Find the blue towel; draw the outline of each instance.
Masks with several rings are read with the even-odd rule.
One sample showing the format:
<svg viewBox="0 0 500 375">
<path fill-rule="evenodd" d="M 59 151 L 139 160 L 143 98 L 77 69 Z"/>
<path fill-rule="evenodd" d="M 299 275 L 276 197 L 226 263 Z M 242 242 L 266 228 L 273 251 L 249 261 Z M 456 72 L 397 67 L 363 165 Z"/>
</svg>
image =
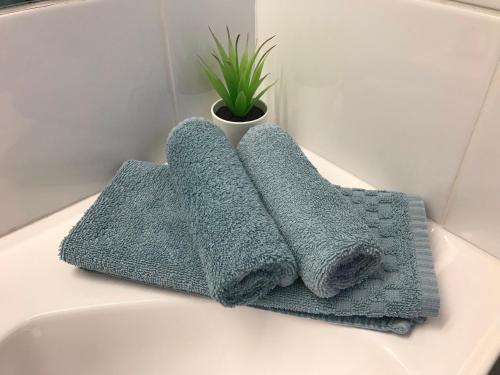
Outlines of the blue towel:
<svg viewBox="0 0 500 375">
<path fill-rule="evenodd" d="M 283 226 L 287 221 L 272 223 L 253 197 L 232 212 L 234 203 L 230 197 L 234 192 L 229 188 L 220 193 L 203 191 L 222 188 L 216 180 L 225 175 L 222 164 L 209 163 L 206 172 L 200 168 L 202 161 L 211 159 L 216 149 L 224 146 L 214 139 L 223 134 L 207 122 L 193 118 L 182 125 L 196 127 L 210 134 L 205 142 L 198 132 L 196 140 L 200 147 L 186 145 L 186 163 L 176 159 L 174 154 L 181 153 L 182 144 L 190 142 L 179 133 L 179 143 L 173 142 L 174 132 L 169 140 L 169 155 L 172 159 L 170 166 L 137 161 L 126 161 L 90 209 L 62 242 L 60 255 L 63 260 L 79 267 L 120 277 L 209 296 L 224 301 L 226 297 L 230 305 L 240 299 L 254 307 L 359 327 L 405 334 L 416 324 L 438 314 L 439 300 L 428 240 L 423 202 L 419 198 L 399 193 L 342 188 L 321 183 L 321 189 L 335 189 L 334 202 L 339 201 L 339 192 L 352 205 L 340 206 L 355 210 L 369 229 L 366 243 L 376 251 L 378 243 L 381 253 L 381 267 L 362 281 L 330 298 L 319 298 L 299 278 L 291 286 L 284 287 L 295 275 L 295 265 L 286 254 L 290 253 L 300 258 L 300 252 L 282 230 L 281 235 L 289 246 L 288 251 L 274 229 L 260 231 L 262 223 Z M 245 218 L 240 222 L 233 222 L 230 233 L 237 235 L 239 225 L 242 233 L 253 233 L 251 239 L 259 244 L 278 244 L 271 268 L 267 268 L 268 260 L 242 253 L 252 242 L 244 238 L 216 238 L 225 230 L 211 227 L 226 222 L 219 216 L 227 214 L 234 218 Z M 266 137 L 277 139 L 275 146 L 291 141 L 277 130 L 266 130 Z M 248 272 L 255 281 L 245 282 L 246 269 L 240 259 L 249 259 L 257 265 L 256 271 Z M 250 165 L 251 146 L 241 156 L 247 169 L 260 168 L 266 173 L 266 165 Z M 282 163 L 296 163 L 304 157 L 296 147 Z M 253 218 L 242 213 L 247 204 L 255 209 L 261 223 L 253 224 Z M 245 293 L 231 294 L 230 289 L 248 285 L 249 295 L 260 296 L 255 301 Z M 180 163 L 182 169 L 194 167 L 202 176 L 180 173 L 173 164 Z M 340 275 L 350 276 L 362 267 L 340 266 Z M 229 179 L 239 191 L 240 170 Z M 226 166 L 240 168 L 230 151 Z M 259 232 L 245 232 L 244 226 L 251 222 Z M 243 176 L 244 190 L 251 195 L 255 193 Z M 309 170 L 304 176 L 317 182 L 317 177 Z M 217 240 L 223 241 L 222 253 L 217 254 Z M 239 276 L 229 271 L 232 267 L 244 272 Z M 203 197 L 216 199 L 215 204 L 205 202 Z M 253 182 L 261 179 L 252 171 Z M 313 167 L 302 161 L 304 170 Z M 224 206 L 224 197 L 233 203 Z M 202 218 L 193 218 L 198 209 Z M 268 248 L 260 253 L 266 259 Z M 270 201 L 259 192 L 268 206 Z M 310 238 L 318 241 L 317 233 Z M 192 177 L 198 180 L 190 186 Z M 224 281 L 216 280 L 222 274 Z M 208 234 L 202 229 L 209 226 Z M 233 245 L 238 251 L 231 251 Z M 267 239 L 256 238 L 260 235 Z"/>
<path fill-rule="evenodd" d="M 213 298 L 227 306 L 231 306 L 250 303 L 267 294 L 278 285 L 287 286 L 293 283 L 297 277 L 297 269 L 295 260 L 272 218 L 264 207 L 256 189 L 252 183 L 234 149 L 223 134 L 221 130 L 208 122 L 195 120 L 182 123 L 171 132 L 167 141 L 166 153 L 178 198 L 188 216 L 194 246 L 197 250 L 205 273 L 210 294 Z"/>
<path fill-rule="evenodd" d="M 340 189 L 333 188 L 329 182 L 322 178 L 287 132 L 279 127 L 270 125 L 256 127 L 248 131 L 238 145 L 239 155 L 270 213 L 288 242 L 298 263 L 300 277 L 308 288 L 319 297 L 332 297 L 344 289 L 349 288 L 363 281 L 379 267 L 382 255 L 376 238 L 360 214 Z"/>
</svg>

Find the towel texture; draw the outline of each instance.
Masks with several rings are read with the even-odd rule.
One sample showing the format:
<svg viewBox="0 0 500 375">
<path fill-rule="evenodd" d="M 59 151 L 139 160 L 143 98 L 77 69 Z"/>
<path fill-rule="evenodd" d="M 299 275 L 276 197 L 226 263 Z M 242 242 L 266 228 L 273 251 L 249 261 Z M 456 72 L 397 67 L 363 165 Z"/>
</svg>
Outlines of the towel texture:
<svg viewBox="0 0 500 375">
<path fill-rule="evenodd" d="M 296 247 L 283 230 L 281 234 L 272 229 L 276 225 L 262 209 L 262 203 L 251 198 L 256 192 L 245 175 L 241 176 L 243 166 L 235 162 L 231 149 L 214 157 L 214 148 L 226 147 L 214 139 L 219 133 L 206 121 L 195 119 L 187 123 L 199 128 L 195 136 L 200 147 L 186 145 L 185 164 L 175 158 L 182 150 L 189 132 L 172 133 L 168 150 L 171 166 L 130 160 L 124 164 L 90 209 L 62 242 L 60 255 L 63 260 L 79 267 L 124 278 L 195 293 L 233 302 L 241 299 L 259 308 L 360 327 L 405 334 L 416 324 L 438 313 L 439 301 L 431 254 L 427 237 L 424 203 L 418 198 L 400 193 L 343 188 L 318 182 L 316 173 L 297 148 L 280 161 L 285 164 L 300 162 L 304 178 L 324 189 L 332 189 L 324 205 L 336 204 L 355 210 L 364 223 L 367 237 L 354 237 L 376 253 L 378 243 L 381 254 L 381 266 L 363 281 L 331 298 L 320 298 L 307 287 L 299 277 L 291 286 L 281 287 L 294 279 L 296 266 L 289 254 L 298 254 Z M 241 157 L 256 184 L 264 184 L 266 180 L 255 173 L 254 168 L 259 168 L 266 174 L 266 159 L 250 158 L 252 152 L 262 152 L 257 148 L 240 149 Z M 239 169 L 225 182 L 247 193 L 244 200 L 232 200 L 233 189 L 215 181 L 227 176 L 221 164 L 202 161 L 220 157 L 226 168 Z M 350 276 L 364 268 L 363 264 L 353 267 L 348 256 L 340 265 L 339 274 Z M 276 138 L 275 145 L 290 146 L 279 130 L 270 131 L 265 127 L 266 138 Z M 304 225 L 303 234 L 322 246 L 319 232 L 307 233 L 312 227 Z M 268 208 L 279 202 L 265 197 L 258 189 L 272 216 L 279 207 Z M 248 287 L 249 295 L 261 297 L 248 299 L 246 293 L 224 294 L 235 287 L 244 290 Z M 254 270 L 245 269 L 244 259 L 249 259 L 255 266 Z M 243 211 L 251 206 L 257 218 Z M 231 218 L 242 221 L 239 230 Z M 228 209 L 228 223 L 218 216 L 225 215 Z M 278 224 L 281 228 L 288 222 L 282 219 Z M 344 243 L 336 236 L 326 238 Z M 206 144 L 201 133 L 208 133 Z M 230 228 L 215 228 L 219 223 Z M 267 257 L 275 250 L 272 262 Z M 183 169 L 197 170 L 193 175 Z M 246 224 L 253 228 L 244 232 Z M 182 170 L 176 172 L 176 162 Z M 245 235 L 237 237 L 240 229 Z M 284 246 L 283 236 L 289 247 Z M 277 247 L 269 249 L 273 242 Z M 208 194 L 204 189 L 214 190 Z M 288 205 L 297 204 L 291 200 Z"/>
<path fill-rule="evenodd" d="M 263 206 L 257 191 L 252 183 L 234 149 L 219 128 L 204 120 L 188 120 L 175 127 L 167 140 L 166 153 L 175 189 L 188 217 L 194 246 L 197 250 L 205 272 L 210 295 L 218 301 L 227 306 L 231 306 L 250 303 L 267 294 L 278 285 L 287 286 L 293 283 L 297 277 L 297 269 L 295 260 L 272 218 Z"/>
<path fill-rule="evenodd" d="M 332 297 L 342 290 L 353 286 L 364 280 L 378 268 L 381 261 L 382 253 L 373 233 L 346 196 L 321 177 L 286 131 L 277 126 L 269 125 L 251 128 L 239 143 L 238 150 L 247 171 L 261 195 L 266 206 L 283 234 L 287 239 L 299 266 L 299 274 L 306 286 L 319 297 Z M 375 211 L 379 205 L 373 205 Z"/>
</svg>

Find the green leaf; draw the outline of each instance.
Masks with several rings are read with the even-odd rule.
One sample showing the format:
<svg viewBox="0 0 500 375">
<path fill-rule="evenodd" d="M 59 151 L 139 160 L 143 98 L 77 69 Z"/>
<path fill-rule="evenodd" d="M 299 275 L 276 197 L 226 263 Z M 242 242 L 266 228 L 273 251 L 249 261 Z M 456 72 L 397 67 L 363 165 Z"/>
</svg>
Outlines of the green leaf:
<svg viewBox="0 0 500 375">
<path fill-rule="evenodd" d="M 264 65 L 262 63 L 257 66 L 252 75 L 251 80 L 248 84 L 247 87 L 248 87 L 248 91 L 247 95 L 249 95 L 253 96 L 253 95 L 260 84 L 262 70 Z"/>
<path fill-rule="evenodd" d="M 249 37 L 249 33 L 247 33 L 246 38 L 245 46 L 242 53 L 241 58 L 239 70 L 240 72 L 240 76 L 241 78 L 244 74 L 246 70 L 246 66 L 248 62 L 248 47 Z"/>
<path fill-rule="evenodd" d="M 265 52 L 259 60 L 254 70 L 250 81 L 248 85 L 249 89 L 247 95 L 252 95 L 260 84 L 260 78 L 264 65 L 266 59 L 270 52 L 275 46 L 276 45 L 274 45 Z"/>
<path fill-rule="evenodd" d="M 227 54 L 224 49 L 222 45 L 218 39 L 215 35 L 211 28 L 209 27 L 210 32 L 216 44 L 219 54 L 222 58 L 222 60 L 224 60 L 228 58 Z"/>
<path fill-rule="evenodd" d="M 235 53 L 233 44 L 228 26 L 226 26 L 227 42 L 228 58 L 231 63 L 234 63 L 235 61 Z"/>
<path fill-rule="evenodd" d="M 223 46 L 210 27 L 209 28 L 211 34 L 215 42 L 216 49 L 212 50 L 212 55 L 218 65 L 217 74 L 200 56 L 200 63 L 206 76 L 210 83 L 220 96 L 226 105 L 235 116 L 243 116 L 247 114 L 255 103 L 274 83 L 265 88 L 256 95 L 257 90 L 269 74 L 266 74 L 261 77 L 266 59 L 270 52 L 276 45 L 271 46 L 261 54 L 265 47 L 275 36 L 269 38 L 255 48 L 249 49 L 249 35 L 247 32 L 245 44 L 240 55 L 239 44 L 241 37 L 239 33 L 233 43 L 232 37 L 228 27 L 226 25 L 227 43 L 227 49 Z"/>
<path fill-rule="evenodd" d="M 238 76 L 239 76 L 239 62 L 238 49 L 238 45 L 240 37 L 240 34 L 238 34 L 235 42 L 235 46 L 234 48 L 235 54 L 235 58 L 234 65 L 235 65 Z"/>
<path fill-rule="evenodd" d="M 211 84 L 224 101 L 226 105 L 229 100 L 229 94 L 226 88 L 222 82 L 211 69 L 206 63 L 203 59 L 199 58 L 204 72 Z"/>
<path fill-rule="evenodd" d="M 265 40 L 251 55 L 249 59 L 249 64 L 248 62 L 247 70 L 245 74 L 249 76 L 254 63 L 258 55 L 264 46 L 276 36 L 272 36 Z"/>
<path fill-rule="evenodd" d="M 269 75 L 269 73 L 267 73 L 256 82 L 255 81 L 252 85 L 248 86 L 248 92 L 246 92 L 246 95 L 249 97 L 253 97 L 255 93 L 258 88 L 262 83 Z"/>
<path fill-rule="evenodd" d="M 206 71 L 208 79 L 209 79 L 212 85 L 217 92 L 224 101 L 226 104 L 231 105 L 231 102 L 227 91 L 222 82 L 216 77 L 212 75 L 207 71 Z"/>
<path fill-rule="evenodd" d="M 266 51 L 260 58 L 257 63 L 256 66 L 255 71 L 260 65 L 261 67 L 261 71 L 267 57 L 271 51 L 272 49 L 276 47 L 276 45 L 273 45 L 267 50 Z"/>
<path fill-rule="evenodd" d="M 217 62 L 224 79 L 227 88 L 232 101 L 234 101 L 236 98 L 238 87 L 238 77 L 236 77 L 231 68 L 231 67 L 221 61 L 219 57 L 214 54 L 212 54 Z"/>
<path fill-rule="evenodd" d="M 258 95 L 253 98 L 251 102 L 251 106 L 255 105 L 255 104 L 269 89 L 277 83 L 277 81 L 274 81 L 274 82 L 263 89 Z"/>
<path fill-rule="evenodd" d="M 241 117 L 246 115 L 249 111 L 251 107 L 249 107 L 249 104 L 245 95 L 243 91 L 239 91 L 235 104 L 235 112 L 234 114 Z"/>
</svg>

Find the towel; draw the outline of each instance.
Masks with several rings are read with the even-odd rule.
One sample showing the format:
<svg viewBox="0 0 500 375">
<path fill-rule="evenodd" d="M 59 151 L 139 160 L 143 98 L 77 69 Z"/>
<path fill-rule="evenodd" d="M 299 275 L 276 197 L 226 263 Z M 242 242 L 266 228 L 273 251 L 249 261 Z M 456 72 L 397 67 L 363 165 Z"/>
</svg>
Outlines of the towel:
<svg viewBox="0 0 500 375">
<path fill-rule="evenodd" d="M 209 178 L 210 172 L 200 178 L 205 184 L 190 187 L 200 190 L 192 197 L 189 190 L 182 192 L 183 178 L 175 175 L 173 165 L 159 165 L 138 161 L 129 161 L 124 163 L 110 183 L 61 244 L 60 255 L 64 261 L 82 268 L 173 289 L 219 298 L 213 292 L 218 288 L 225 289 L 212 278 L 218 276 L 217 264 L 211 277 L 206 262 L 221 261 L 231 268 L 239 262 L 231 263 L 231 244 L 223 247 L 221 260 L 216 252 L 217 233 L 224 233 L 219 229 L 210 228 L 211 234 L 203 234 L 202 226 L 217 225 L 219 218 L 209 221 L 210 211 L 204 212 L 203 185 L 209 190 L 224 173 L 214 174 L 214 179 Z M 344 188 L 324 184 L 322 188 L 335 189 L 335 198 L 340 192 L 365 223 L 381 251 L 381 266 L 361 282 L 329 298 L 321 298 L 309 289 L 299 277 L 292 285 L 284 287 L 290 279 L 283 275 L 292 275 L 294 266 L 283 252 L 278 251 L 280 259 L 268 273 L 280 269 L 283 277 L 269 277 L 278 285 L 254 301 L 247 302 L 250 306 L 352 326 L 404 334 L 408 333 L 413 326 L 438 313 L 439 301 L 430 248 L 427 237 L 425 212 L 423 203 L 419 198 L 401 193 Z M 202 153 L 182 168 L 190 168 L 205 159 L 210 159 L 216 146 L 210 135 L 204 145 L 199 137 L 200 147 L 191 148 L 189 153 Z M 240 149 L 240 155 L 247 169 L 260 168 L 265 172 L 265 166 L 251 163 L 247 152 Z M 202 119 L 192 119 L 184 123 L 207 130 L 215 127 Z M 304 158 L 297 148 L 284 163 L 297 163 L 296 157 Z M 297 253 L 286 234 L 281 232 L 291 254 Z M 280 139 L 282 133 L 266 130 L 267 137 Z M 282 244 L 281 239 L 272 231 L 262 233 Z M 208 217 L 193 220 L 193 210 L 198 210 Z M 227 272 L 228 280 L 233 276 L 244 283 L 244 278 Z M 340 267 L 340 273 L 351 274 L 358 267 L 345 271 Z M 318 179 L 310 170 L 304 177 Z M 196 239 L 198 235 L 207 235 L 208 241 Z M 270 287 L 267 285 L 255 294 L 260 295 Z M 252 276 L 263 277 L 259 272 L 249 271 Z M 218 198 L 232 194 L 230 188 Z M 258 190 L 263 202 L 270 202 Z M 174 152 L 173 142 L 169 147 L 169 154 Z M 257 174 L 251 173 L 254 182 L 258 180 Z M 244 246 L 238 248 L 238 253 L 246 251 Z M 232 161 L 227 164 L 232 169 L 236 164 Z M 195 176 L 186 175 L 186 183 Z M 254 234 L 253 241 L 263 241 Z M 259 207 L 251 198 L 250 204 Z M 231 181 L 239 181 L 235 174 Z M 205 207 L 218 208 L 208 203 Z M 306 163 L 302 167 L 314 168 Z M 317 240 L 317 233 L 310 237 Z M 251 244 L 242 240 L 246 247 Z M 236 244 L 239 239 L 231 238 Z"/>
<path fill-rule="evenodd" d="M 166 153 L 170 171 L 178 198 L 187 215 L 192 236 L 193 246 L 198 252 L 207 281 L 210 296 L 227 306 L 232 306 L 249 303 L 267 294 L 278 285 L 287 286 L 293 283 L 297 277 L 297 267 L 293 256 L 272 218 L 264 207 L 256 189 L 252 183 L 234 149 L 220 129 L 206 121 L 191 120 L 182 123 L 173 129 L 167 141 Z"/>
<path fill-rule="evenodd" d="M 339 189 L 335 188 L 318 173 L 288 133 L 280 127 L 270 125 L 256 127 L 248 131 L 238 146 L 239 154 L 248 173 L 261 195 L 265 205 L 288 242 L 298 264 L 300 276 L 306 286 L 319 297 L 328 298 L 363 281 L 379 267 L 382 256 L 377 240 L 362 217 Z"/>
</svg>

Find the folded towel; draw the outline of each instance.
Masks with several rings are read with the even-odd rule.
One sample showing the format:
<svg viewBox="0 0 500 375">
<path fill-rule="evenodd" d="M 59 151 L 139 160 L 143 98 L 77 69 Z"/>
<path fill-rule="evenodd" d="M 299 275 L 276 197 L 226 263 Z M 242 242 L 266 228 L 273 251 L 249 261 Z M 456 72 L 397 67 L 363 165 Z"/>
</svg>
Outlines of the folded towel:
<svg viewBox="0 0 500 375">
<path fill-rule="evenodd" d="M 299 274 L 306 286 L 319 297 L 332 297 L 342 290 L 353 286 L 364 280 L 378 268 L 383 256 L 374 235 L 359 213 L 342 193 L 340 189 L 333 188 L 329 182 L 322 178 L 287 132 L 278 126 L 269 125 L 251 128 L 239 143 L 238 152 L 247 171 L 261 195 L 266 206 L 291 247 L 299 267 Z M 379 205 L 374 205 L 375 213 Z"/>
<path fill-rule="evenodd" d="M 198 209 L 203 212 L 204 202 L 178 188 L 186 182 L 173 175 L 173 167 L 130 160 L 124 164 L 93 205 L 61 244 L 60 258 L 78 267 L 170 288 L 211 296 L 217 285 L 217 280 L 209 281 L 205 262 L 216 259 L 215 247 L 199 248 L 205 242 L 196 240 L 197 235 L 205 235 L 197 225 L 216 225 L 219 219 L 208 222 L 210 215 L 193 223 L 192 211 Z M 438 313 L 439 301 L 426 229 L 425 209 L 420 199 L 400 193 L 341 188 L 330 186 L 348 199 L 363 219 L 382 250 L 382 267 L 365 281 L 330 298 L 320 298 L 310 291 L 299 278 L 289 287 L 276 287 L 250 305 L 260 308 L 354 326 L 403 334 L 409 332 L 413 326 Z M 209 159 L 217 146 L 207 142 L 198 149 Z M 216 228 L 207 238 L 213 246 L 216 242 L 216 233 L 224 233 Z M 215 182 L 207 176 L 202 180 L 209 189 Z M 217 209 L 216 205 L 207 204 L 208 209 Z M 296 154 L 285 163 L 295 162 Z M 212 126 L 206 124 L 200 127 L 207 130 Z M 274 137 L 278 133 L 270 132 L 268 137 Z M 222 250 L 228 253 L 231 244 Z M 186 183 L 195 177 L 187 176 Z M 198 163 L 202 159 L 193 159 L 193 163 Z M 183 168 L 191 168 L 191 164 L 185 164 Z M 202 120 L 191 120 L 194 124 Z"/>
<path fill-rule="evenodd" d="M 194 119 L 186 121 L 174 128 L 167 141 L 166 154 L 177 195 L 187 214 L 192 235 L 193 245 L 197 250 L 204 269 L 210 294 L 216 300 L 227 306 L 231 306 L 250 303 L 267 294 L 278 285 L 287 286 L 293 283 L 297 277 L 297 269 L 295 260 L 272 218 L 266 210 L 234 149 L 221 130 L 208 122 Z"/>
</svg>

